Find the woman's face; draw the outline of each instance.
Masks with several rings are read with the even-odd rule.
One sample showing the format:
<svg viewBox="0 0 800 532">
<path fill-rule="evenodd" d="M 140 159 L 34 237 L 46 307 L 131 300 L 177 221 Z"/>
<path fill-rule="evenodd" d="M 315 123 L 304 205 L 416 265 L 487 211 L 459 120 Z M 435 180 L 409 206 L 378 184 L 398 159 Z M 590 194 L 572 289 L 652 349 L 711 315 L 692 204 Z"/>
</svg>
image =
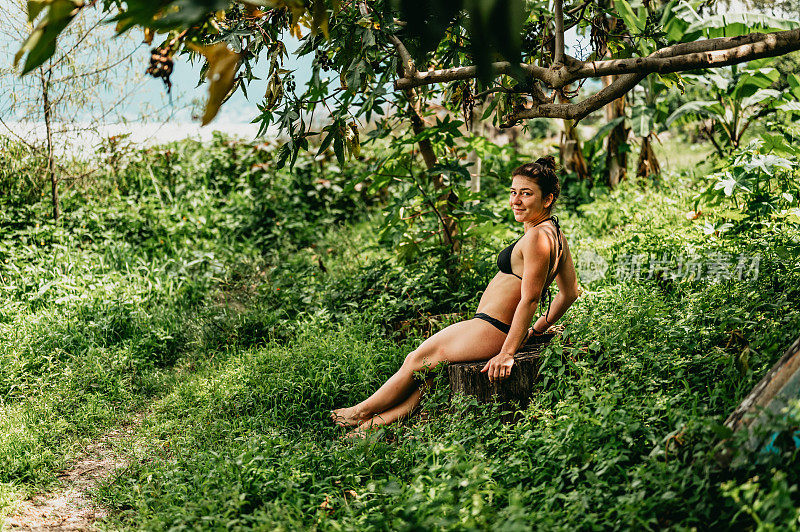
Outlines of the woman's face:
<svg viewBox="0 0 800 532">
<path fill-rule="evenodd" d="M 537 182 L 534 180 L 523 176 L 515 175 L 512 180 L 509 203 L 514 213 L 515 220 L 518 222 L 535 221 L 541 218 L 544 213 L 545 215 L 553 200 L 552 194 L 548 194 L 546 198 L 542 198 L 542 192 Z"/>
</svg>

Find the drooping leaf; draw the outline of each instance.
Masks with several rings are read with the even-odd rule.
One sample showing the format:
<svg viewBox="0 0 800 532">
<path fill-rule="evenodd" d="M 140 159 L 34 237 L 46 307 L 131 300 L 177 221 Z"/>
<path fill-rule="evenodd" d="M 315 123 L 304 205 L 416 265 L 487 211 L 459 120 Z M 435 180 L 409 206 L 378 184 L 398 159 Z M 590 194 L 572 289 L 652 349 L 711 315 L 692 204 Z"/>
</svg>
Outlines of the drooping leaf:
<svg viewBox="0 0 800 532">
<path fill-rule="evenodd" d="M 771 100 L 775 100 L 781 97 L 782 93 L 779 91 L 772 89 L 760 89 L 750 96 L 743 99 L 741 104 L 742 108 L 746 109 L 757 104 L 764 104 L 765 101 Z"/>
<path fill-rule="evenodd" d="M 208 64 L 208 69 L 206 77 L 209 82 L 209 96 L 202 119 L 202 125 L 207 125 L 217 114 L 220 107 L 233 86 L 240 59 L 240 54 L 231 51 L 227 45 L 221 43 L 205 47 L 191 45 L 191 48 L 205 56 Z"/>
<path fill-rule="evenodd" d="M 327 7 L 324 0 L 313 0 L 311 6 L 313 15 L 312 18 L 312 31 L 314 32 L 321 31 L 326 40 L 329 38 L 329 23 Z"/>
<path fill-rule="evenodd" d="M 665 126 L 669 126 L 676 120 L 686 115 L 713 116 L 719 115 L 718 102 L 714 101 L 694 101 L 692 102 L 688 102 L 677 109 L 669 116 L 665 122 Z"/>
<path fill-rule="evenodd" d="M 49 0 L 28 0 L 27 4 L 28 18 L 28 22 L 32 23 L 38 16 L 41 12 L 51 1 Z"/>
</svg>

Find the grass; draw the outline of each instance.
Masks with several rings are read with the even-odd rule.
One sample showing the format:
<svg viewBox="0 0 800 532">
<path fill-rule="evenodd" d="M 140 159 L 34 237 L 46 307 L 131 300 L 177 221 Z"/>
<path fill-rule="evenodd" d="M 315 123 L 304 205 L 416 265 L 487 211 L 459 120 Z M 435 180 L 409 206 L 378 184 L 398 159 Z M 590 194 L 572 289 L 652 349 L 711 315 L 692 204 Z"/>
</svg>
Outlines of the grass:
<svg viewBox="0 0 800 532">
<path fill-rule="evenodd" d="M 67 199 L 62 224 L 14 226 L 12 238 L 0 248 L 5 297 L 0 306 L 0 508 L 8 509 L 17 495 L 46 488 L 80 442 L 97 435 L 130 411 L 147 409 L 143 427 L 128 450 L 130 466 L 102 485 L 94 496 L 113 511 L 103 525 L 113 529 L 407 530 L 418 529 L 764 529 L 798 524 L 797 450 L 780 439 L 777 452 L 744 453 L 744 465 L 724 470 L 715 460 L 725 417 L 790 344 L 800 326 L 798 301 L 800 241 L 796 226 L 718 236 L 703 229 L 707 220 L 716 223 L 725 209 L 708 206 L 697 220 L 686 217 L 702 184 L 692 175 L 670 174 L 659 184 L 627 183 L 570 213 L 559 213 L 574 256 L 595 252 L 613 265 L 606 277 L 584 284 L 584 294 L 567 313 L 565 333 L 544 353 L 541 382 L 520 423 L 503 425 L 496 407 L 449 399 L 443 382 L 425 397 L 422 416 L 383 430 L 364 442 L 343 441 L 328 419 L 329 409 L 359 401 L 376 389 L 423 338 L 395 334 L 393 323 L 423 314 L 473 310 L 482 289 L 494 273 L 493 255 L 506 233 L 504 225 L 468 244 L 471 269 L 453 289 L 433 262 L 399 263 L 377 240 L 377 215 L 317 224 L 311 212 L 302 226 L 277 230 L 271 223 L 292 218 L 277 211 L 253 226 L 246 163 L 229 187 L 218 172 L 178 194 L 180 179 L 155 172 L 175 201 L 163 204 L 148 190 L 124 191 L 103 207 Z M 718 282 L 679 278 L 619 280 L 613 267 L 623 255 L 645 253 L 649 258 L 693 253 L 706 258 L 720 252 L 761 256 L 759 278 Z M 771 425 L 783 438 L 800 424 L 796 408 Z M 211 161 L 231 161 L 209 148 Z M 498 209 L 503 202 L 500 192 L 488 202 Z"/>
<path fill-rule="evenodd" d="M 661 135 L 659 142 L 655 142 L 653 147 L 663 171 L 676 175 L 685 172 L 691 172 L 700 177 L 705 173 L 710 172 L 709 157 L 713 148 L 708 141 L 698 142 L 689 142 L 680 134 L 672 134 L 666 133 Z M 632 162 L 635 166 L 637 153 Z M 635 172 L 636 168 L 631 168 Z"/>
</svg>

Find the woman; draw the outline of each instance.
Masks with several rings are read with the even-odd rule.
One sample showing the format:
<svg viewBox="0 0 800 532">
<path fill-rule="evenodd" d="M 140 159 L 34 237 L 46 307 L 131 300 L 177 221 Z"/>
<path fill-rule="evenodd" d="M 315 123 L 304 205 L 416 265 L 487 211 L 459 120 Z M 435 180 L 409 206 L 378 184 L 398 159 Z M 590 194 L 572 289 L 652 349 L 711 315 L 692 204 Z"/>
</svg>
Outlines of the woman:
<svg viewBox="0 0 800 532">
<path fill-rule="evenodd" d="M 514 169 L 510 193 L 510 204 L 516 221 L 524 224 L 524 235 L 500 253 L 497 260 L 499 271 L 488 285 L 480 301 L 475 317 L 449 326 L 429 338 L 407 356 L 401 368 L 369 398 L 355 406 L 333 410 L 332 418 L 339 426 L 358 427 L 350 434 L 362 436 L 366 428 L 388 424 L 410 415 L 420 402 L 421 391 L 413 372 L 426 368 L 431 368 L 443 361 L 456 363 L 489 360 L 482 370 L 493 383 L 509 377 L 514 364 L 514 354 L 530 334 L 539 335 L 562 316 L 577 297 L 577 280 L 572 259 L 567 242 L 560 230 L 557 219 L 550 214 L 560 190 L 553 157 L 546 157 Z M 529 330 L 536 308 L 554 279 L 560 290 L 546 311 Z"/>
</svg>

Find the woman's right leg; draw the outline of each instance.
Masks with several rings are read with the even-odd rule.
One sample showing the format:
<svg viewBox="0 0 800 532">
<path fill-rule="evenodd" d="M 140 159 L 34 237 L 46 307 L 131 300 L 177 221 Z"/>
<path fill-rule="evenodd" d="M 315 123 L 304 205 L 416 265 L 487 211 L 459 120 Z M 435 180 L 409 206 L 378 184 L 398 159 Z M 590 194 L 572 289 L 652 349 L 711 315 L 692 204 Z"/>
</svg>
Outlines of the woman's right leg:
<svg viewBox="0 0 800 532">
<path fill-rule="evenodd" d="M 355 426 L 369 420 L 406 400 L 417 386 L 413 373 L 424 368 L 432 368 L 442 361 L 459 362 L 486 360 L 497 354 L 507 335 L 484 320 L 474 319 L 454 324 L 440 331 L 426 340 L 414 351 L 408 355 L 400 369 L 383 385 L 366 400 L 352 407 L 334 410 L 331 416 L 337 424 L 344 426 Z"/>
<path fill-rule="evenodd" d="M 368 429 L 390 424 L 402 419 L 409 417 L 420 404 L 424 389 L 420 386 L 415 389 L 405 400 L 364 422 L 359 425 L 347 435 L 354 437 L 364 437 Z"/>
</svg>

